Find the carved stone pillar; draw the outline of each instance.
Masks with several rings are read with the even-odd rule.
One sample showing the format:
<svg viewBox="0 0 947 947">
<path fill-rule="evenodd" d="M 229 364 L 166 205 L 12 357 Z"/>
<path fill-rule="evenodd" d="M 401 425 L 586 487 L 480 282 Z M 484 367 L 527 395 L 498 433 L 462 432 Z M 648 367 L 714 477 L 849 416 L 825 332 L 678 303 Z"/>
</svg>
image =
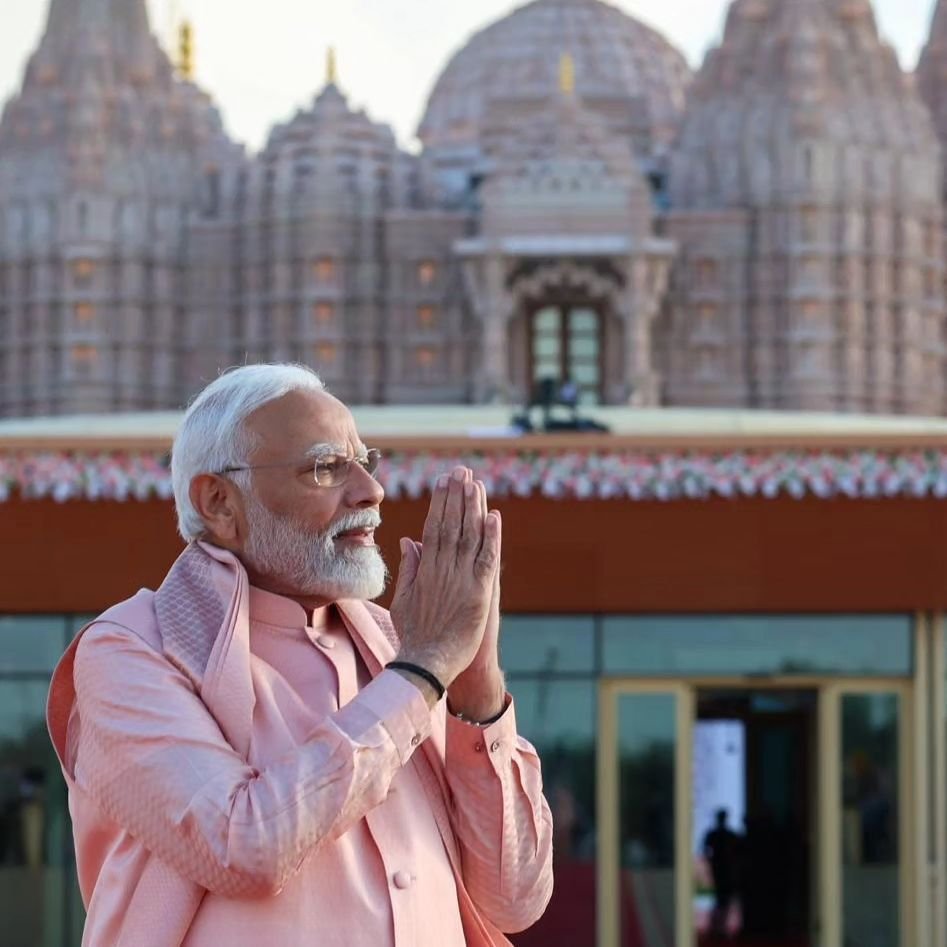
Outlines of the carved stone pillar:
<svg viewBox="0 0 947 947">
<path fill-rule="evenodd" d="M 628 403 L 637 406 L 657 406 L 661 401 L 661 378 L 658 372 L 653 347 L 653 328 L 667 284 L 671 259 L 654 256 L 633 255 L 626 263 L 627 285 L 626 295 L 627 305 L 625 339 L 625 363 L 628 386 Z"/>
</svg>

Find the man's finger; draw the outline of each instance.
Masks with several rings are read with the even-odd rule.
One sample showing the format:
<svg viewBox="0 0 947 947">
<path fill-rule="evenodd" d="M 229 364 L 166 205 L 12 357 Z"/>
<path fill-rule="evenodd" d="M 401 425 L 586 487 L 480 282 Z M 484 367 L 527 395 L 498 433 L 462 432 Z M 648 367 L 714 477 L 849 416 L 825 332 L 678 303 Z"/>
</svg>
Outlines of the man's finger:
<svg viewBox="0 0 947 947">
<path fill-rule="evenodd" d="M 457 547 L 461 539 L 464 519 L 465 501 L 464 487 L 469 478 L 469 471 L 463 467 L 456 467 L 451 474 L 443 516 L 440 526 L 437 559 L 439 563 L 443 557 L 453 565 L 457 555 Z M 429 541 L 425 535 L 425 542 Z"/>
<path fill-rule="evenodd" d="M 448 474 L 442 474 L 437 480 L 434 487 L 427 517 L 423 529 L 423 538 L 425 542 L 436 556 L 441 530 L 441 526 L 444 516 L 450 480 Z"/>
<path fill-rule="evenodd" d="M 417 576 L 420 560 L 420 555 L 416 544 L 409 539 L 401 538 L 400 545 L 402 557 L 399 568 L 396 586 L 393 598 L 397 601 L 409 594 Z"/>
<path fill-rule="evenodd" d="M 465 501 L 463 525 L 461 540 L 458 549 L 458 558 L 466 557 L 468 562 L 479 553 L 483 537 L 483 519 L 480 492 L 478 484 L 469 479 L 464 486 L 464 497 Z"/>
<path fill-rule="evenodd" d="M 482 519 L 484 524 L 489 511 L 487 500 L 486 488 L 483 481 L 477 481 L 479 489 L 481 503 Z"/>
<path fill-rule="evenodd" d="M 484 532 L 482 545 L 475 561 L 475 572 L 482 581 L 494 582 L 495 577 L 494 573 L 498 569 L 500 541 L 500 517 L 496 511 L 490 511 L 484 522 Z"/>
<path fill-rule="evenodd" d="M 477 480 L 476 482 L 479 491 L 481 503 L 481 509 L 482 517 L 485 519 L 489 511 L 488 506 L 486 488 L 482 480 Z"/>
<path fill-rule="evenodd" d="M 497 582 L 499 585 L 499 579 L 500 569 L 502 562 L 502 517 L 499 510 L 493 510 L 492 513 L 497 517 Z"/>
<path fill-rule="evenodd" d="M 497 521 L 496 554 L 496 567 L 494 581 L 494 597 L 498 603 L 500 592 L 500 576 L 502 565 L 502 518 L 499 510 L 491 510 L 490 515 L 495 516 Z"/>
</svg>

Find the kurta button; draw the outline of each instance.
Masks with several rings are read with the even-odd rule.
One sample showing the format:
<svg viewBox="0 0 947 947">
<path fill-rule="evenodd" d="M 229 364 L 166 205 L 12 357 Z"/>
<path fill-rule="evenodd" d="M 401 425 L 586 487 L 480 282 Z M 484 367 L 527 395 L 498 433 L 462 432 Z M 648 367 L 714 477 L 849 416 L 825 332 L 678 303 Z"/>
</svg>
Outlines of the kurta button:
<svg viewBox="0 0 947 947">
<path fill-rule="evenodd" d="M 483 752 L 484 748 L 484 744 L 481 742 L 479 742 L 475 744 L 474 748 L 476 752 Z"/>
<path fill-rule="evenodd" d="M 490 750 L 495 753 L 499 750 L 501 745 L 500 741 L 494 741 L 491 745 Z"/>
<path fill-rule="evenodd" d="M 327 635 L 321 635 L 317 637 L 317 643 L 324 648 L 331 649 L 335 647 L 335 640 Z"/>
<path fill-rule="evenodd" d="M 421 741 L 420 735 L 415 734 L 411 740 L 411 745 L 417 747 Z"/>
<path fill-rule="evenodd" d="M 407 889 L 413 882 L 413 876 L 408 871 L 400 870 L 393 875 L 393 882 L 396 888 L 401 889 Z"/>
</svg>

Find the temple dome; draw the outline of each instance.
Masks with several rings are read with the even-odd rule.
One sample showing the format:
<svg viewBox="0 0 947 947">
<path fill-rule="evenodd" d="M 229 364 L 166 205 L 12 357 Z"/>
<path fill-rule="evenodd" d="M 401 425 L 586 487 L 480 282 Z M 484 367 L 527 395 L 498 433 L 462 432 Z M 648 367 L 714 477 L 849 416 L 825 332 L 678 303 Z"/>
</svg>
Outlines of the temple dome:
<svg viewBox="0 0 947 947">
<path fill-rule="evenodd" d="M 690 72 L 683 55 L 656 31 L 602 0 L 534 0 L 476 33 L 450 61 L 433 88 L 418 134 L 427 151 L 469 160 L 478 152 L 482 130 L 489 113 L 498 102 L 519 103 L 524 110 L 545 104 L 556 85 L 561 53 L 571 54 L 575 62 L 576 92 L 587 107 L 605 116 L 613 130 L 632 139 L 639 154 L 645 157 L 665 150 L 673 138 L 684 104 Z"/>
</svg>

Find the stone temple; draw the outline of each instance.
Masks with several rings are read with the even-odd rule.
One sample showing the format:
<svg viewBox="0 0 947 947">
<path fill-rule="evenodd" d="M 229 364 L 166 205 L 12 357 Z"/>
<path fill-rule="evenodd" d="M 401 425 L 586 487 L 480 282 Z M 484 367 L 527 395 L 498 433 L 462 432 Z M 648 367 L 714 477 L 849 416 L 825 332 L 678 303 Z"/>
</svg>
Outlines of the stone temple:
<svg viewBox="0 0 947 947">
<path fill-rule="evenodd" d="M 0 417 L 175 408 L 226 365 L 262 360 L 294 360 L 315 366 L 335 393 L 351 403 L 525 403 L 543 380 L 575 383 L 585 404 L 707 406 L 940 415 L 947 413 L 944 212 L 947 181 L 940 152 L 947 135 L 947 0 L 939 1 L 916 75 L 906 74 L 878 31 L 870 0 L 732 0 L 720 46 L 711 50 L 696 75 L 665 37 L 602 0 L 533 0 L 477 33 L 450 59 L 430 94 L 415 155 L 401 147 L 389 127 L 350 107 L 330 59 L 327 79 L 308 108 L 274 129 L 259 155 L 230 140 L 212 101 L 161 49 L 149 26 L 144 0 L 51 0 L 46 31 L 0 121 Z"/>
</svg>

